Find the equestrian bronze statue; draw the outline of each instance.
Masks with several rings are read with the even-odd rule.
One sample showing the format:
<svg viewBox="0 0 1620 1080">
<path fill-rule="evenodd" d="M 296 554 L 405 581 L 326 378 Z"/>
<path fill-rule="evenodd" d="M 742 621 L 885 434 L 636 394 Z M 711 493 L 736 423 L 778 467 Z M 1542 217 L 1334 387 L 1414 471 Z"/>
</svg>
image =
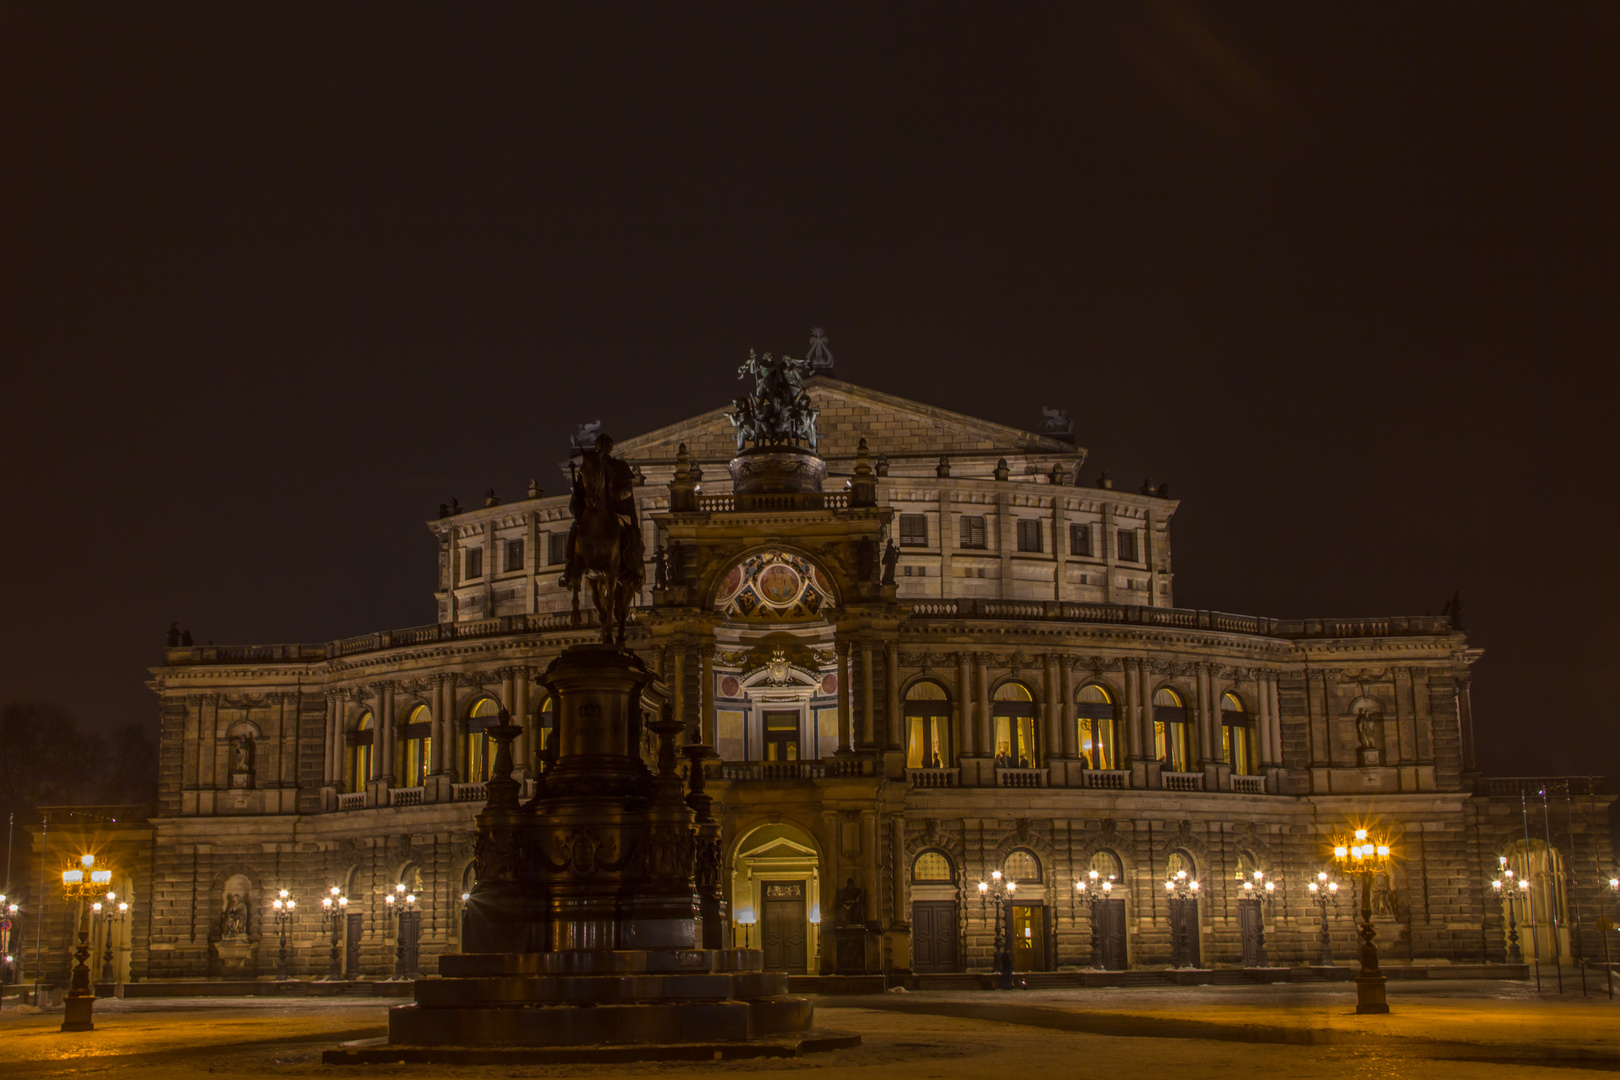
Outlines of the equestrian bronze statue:
<svg viewBox="0 0 1620 1080">
<path fill-rule="evenodd" d="M 628 463 L 611 455 L 613 440 L 604 433 L 597 437 L 594 449 L 584 451 L 573 479 L 570 510 L 574 519 L 568 537 L 563 586 L 572 590 L 573 625 L 580 625 L 580 589 L 583 580 L 589 582 L 600 621 L 603 644 L 623 646 L 627 616 L 645 580 L 644 549 L 634 494 L 635 480 Z"/>
</svg>

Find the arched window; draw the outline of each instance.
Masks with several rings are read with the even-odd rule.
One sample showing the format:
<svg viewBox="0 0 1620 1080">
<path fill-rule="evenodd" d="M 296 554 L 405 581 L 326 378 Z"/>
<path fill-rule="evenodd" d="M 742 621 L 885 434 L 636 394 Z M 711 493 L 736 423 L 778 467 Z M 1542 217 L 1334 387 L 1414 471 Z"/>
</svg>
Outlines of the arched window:
<svg viewBox="0 0 1620 1080">
<path fill-rule="evenodd" d="M 1196 865 L 1191 855 L 1184 851 L 1178 850 L 1170 853 L 1167 858 L 1166 867 L 1166 879 L 1174 879 L 1183 872 L 1189 880 L 1197 880 Z"/>
<path fill-rule="evenodd" d="M 1032 694 L 1027 687 L 1017 682 L 1008 682 L 997 688 L 992 701 L 993 734 L 996 768 L 1038 768 L 1040 759 L 1037 735 L 1036 708 Z"/>
<path fill-rule="evenodd" d="M 1118 767 L 1116 746 L 1115 707 L 1111 696 L 1105 688 L 1095 683 L 1088 683 L 1079 690 L 1077 707 L 1078 745 L 1083 767 L 1099 769 L 1113 769 Z"/>
<path fill-rule="evenodd" d="M 1153 724 L 1156 754 L 1164 770 L 1175 772 L 1188 772 L 1192 759 L 1185 708 L 1181 698 L 1173 689 L 1166 687 L 1156 691 L 1153 696 Z"/>
<path fill-rule="evenodd" d="M 1094 853 L 1089 862 L 1088 871 L 1095 871 L 1100 881 L 1113 881 L 1115 890 L 1121 888 L 1123 884 L 1123 872 L 1119 858 L 1113 852 L 1106 850 L 1101 850 Z"/>
<path fill-rule="evenodd" d="M 548 693 L 544 697 L 535 716 L 535 727 L 534 752 L 539 762 L 548 761 L 548 755 L 551 751 L 556 729 L 555 697 Z M 537 767 L 536 772 L 541 770 Z"/>
<path fill-rule="evenodd" d="M 954 882 L 954 873 L 949 859 L 942 851 L 930 850 L 919 854 L 913 864 L 912 878 L 914 882 L 923 884 L 936 883 L 950 884 Z"/>
<path fill-rule="evenodd" d="M 430 765 L 431 747 L 431 713 L 427 706 L 419 704 L 410 710 L 398 731 L 398 758 L 396 774 L 398 785 L 407 788 L 424 786 Z"/>
<path fill-rule="evenodd" d="M 1226 692 L 1221 698 L 1221 716 L 1224 759 L 1231 765 L 1234 773 L 1252 775 L 1258 771 L 1255 751 L 1253 722 L 1242 701 L 1233 692 Z"/>
<path fill-rule="evenodd" d="M 946 691 L 937 683 L 924 679 L 908 689 L 903 707 L 907 736 L 907 768 L 946 768 L 952 766 L 952 749 L 949 742 L 950 720 L 950 704 Z"/>
<path fill-rule="evenodd" d="M 486 734 L 486 729 L 499 724 L 499 705 L 494 699 L 486 696 L 478 700 L 469 712 L 466 728 L 463 779 L 466 783 L 488 781 L 496 750 L 496 742 Z"/>
<path fill-rule="evenodd" d="M 345 758 L 344 785 L 347 792 L 354 793 L 364 791 L 366 782 L 371 778 L 375 733 L 372 714 L 368 709 L 359 716 L 354 728 L 345 735 Z"/>
<path fill-rule="evenodd" d="M 1018 849 L 1009 853 L 1004 861 L 1003 872 L 1007 879 L 1020 884 L 1042 882 L 1040 862 L 1033 853 L 1024 849 Z"/>
</svg>

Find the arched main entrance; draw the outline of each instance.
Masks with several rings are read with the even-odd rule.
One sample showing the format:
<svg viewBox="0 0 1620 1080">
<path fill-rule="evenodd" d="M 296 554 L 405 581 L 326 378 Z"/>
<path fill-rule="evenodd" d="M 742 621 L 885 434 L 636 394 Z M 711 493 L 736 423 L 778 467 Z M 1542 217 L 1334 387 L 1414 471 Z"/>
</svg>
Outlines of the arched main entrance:
<svg viewBox="0 0 1620 1080">
<path fill-rule="evenodd" d="M 790 823 L 771 823 L 752 829 L 739 840 L 731 865 L 730 888 L 734 942 L 763 949 L 766 969 L 804 975 L 816 969 L 819 953 L 818 931 L 821 920 L 821 883 L 818 852 L 813 839 L 805 831 Z"/>
<path fill-rule="evenodd" d="M 1512 870 L 1516 879 L 1531 883 L 1527 896 L 1521 895 L 1516 911 L 1521 949 L 1526 962 L 1558 963 L 1571 961 L 1566 888 L 1561 856 L 1556 848 L 1551 848 L 1542 840 L 1533 839 L 1512 843 L 1506 851 L 1507 868 Z M 1503 932 L 1505 940 L 1507 914 L 1505 897 L 1501 902 L 1503 906 Z M 1373 896 L 1375 907 L 1380 899 L 1379 888 L 1375 886 Z"/>
</svg>

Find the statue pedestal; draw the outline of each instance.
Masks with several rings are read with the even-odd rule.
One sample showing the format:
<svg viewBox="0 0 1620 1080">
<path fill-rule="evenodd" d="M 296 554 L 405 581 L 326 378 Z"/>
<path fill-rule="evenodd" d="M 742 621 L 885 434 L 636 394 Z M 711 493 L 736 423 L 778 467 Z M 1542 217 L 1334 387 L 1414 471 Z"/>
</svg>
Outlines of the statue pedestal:
<svg viewBox="0 0 1620 1080">
<path fill-rule="evenodd" d="M 760 1056 L 852 1045 L 812 1034 L 813 1007 L 808 999 L 789 996 L 786 973 L 764 972 L 761 949 L 699 948 L 701 907 L 696 875 L 700 845 L 714 829 L 698 778 L 687 795 L 677 771 L 674 740 L 682 725 L 667 718 L 652 727 L 661 737 L 658 773 L 641 761 L 642 689 L 653 677 L 634 654 L 613 646 L 591 645 L 568 648 L 545 674 L 557 701 L 556 759 L 537 779 L 536 798 L 520 807 L 509 747 L 519 731 L 506 720 L 488 732 L 498 745 L 485 807 L 478 817 L 477 880 L 467 907 L 466 953 L 440 955 L 439 978 L 416 980 L 414 1003 L 390 1010 L 388 1045 L 327 1051 L 326 1063 L 539 1063 Z"/>
<path fill-rule="evenodd" d="M 839 926 L 834 931 L 835 952 L 834 958 L 836 974 L 845 975 L 867 974 L 867 942 L 868 930 L 863 926 Z"/>
<path fill-rule="evenodd" d="M 223 939 L 215 943 L 214 950 L 220 962 L 219 977 L 226 979 L 245 979 L 254 977 L 255 967 L 254 958 L 255 944 L 246 937 Z"/>
<path fill-rule="evenodd" d="M 1381 751 L 1375 747 L 1360 747 L 1357 751 L 1357 762 L 1359 767 L 1377 767 L 1382 765 Z"/>
<path fill-rule="evenodd" d="M 756 446 L 739 452 L 728 464 L 736 495 L 807 493 L 821 491 L 828 467 L 825 461 L 809 449 L 790 446 Z"/>
</svg>

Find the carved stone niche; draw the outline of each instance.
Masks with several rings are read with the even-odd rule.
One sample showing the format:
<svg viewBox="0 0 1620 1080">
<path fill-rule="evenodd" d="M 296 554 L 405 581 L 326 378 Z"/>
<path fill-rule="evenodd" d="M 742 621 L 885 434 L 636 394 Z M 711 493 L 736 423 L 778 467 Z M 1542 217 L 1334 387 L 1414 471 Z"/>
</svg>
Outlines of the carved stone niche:
<svg viewBox="0 0 1620 1080">
<path fill-rule="evenodd" d="M 826 461 L 805 448 L 786 446 L 761 446 L 742 450 L 728 465 L 737 495 L 821 492 L 827 469 Z"/>
</svg>

